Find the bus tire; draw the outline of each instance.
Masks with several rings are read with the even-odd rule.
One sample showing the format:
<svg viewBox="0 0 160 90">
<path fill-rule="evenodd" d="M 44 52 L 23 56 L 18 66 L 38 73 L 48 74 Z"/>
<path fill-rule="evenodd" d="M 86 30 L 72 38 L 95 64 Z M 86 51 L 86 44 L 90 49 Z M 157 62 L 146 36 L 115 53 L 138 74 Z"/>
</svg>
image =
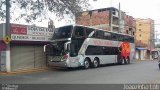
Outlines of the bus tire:
<svg viewBox="0 0 160 90">
<path fill-rule="evenodd" d="M 92 64 L 93 64 L 92 67 L 95 68 L 99 67 L 99 59 L 97 58 L 95 58 Z"/>
<path fill-rule="evenodd" d="M 128 55 L 127 60 L 127 64 L 130 64 L 130 57 Z"/>
<path fill-rule="evenodd" d="M 122 64 L 123 60 L 122 58 L 119 54 L 117 57 L 117 61 L 118 65 L 122 65 L 123 63 Z"/>
<path fill-rule="evenodd" d="M 87 58 L 84 60 L 84 64 L 83 68 L 86 69 L 90 68 L 91 64 L 90 66 L 90 62 Z"/>
<path fill-rule="evenodd" d="M 122 59 L 122 64 L 121 65 L 127 64 L 126 63 L 126 61 L 124 57 Z"/>
<path fill-rule="evenodd" d="M 128 64 L 128 62 L 126 58 L 124 57 L 123 56 L 123 61 L 124 63 L 122 64 Z"/>
</svg>

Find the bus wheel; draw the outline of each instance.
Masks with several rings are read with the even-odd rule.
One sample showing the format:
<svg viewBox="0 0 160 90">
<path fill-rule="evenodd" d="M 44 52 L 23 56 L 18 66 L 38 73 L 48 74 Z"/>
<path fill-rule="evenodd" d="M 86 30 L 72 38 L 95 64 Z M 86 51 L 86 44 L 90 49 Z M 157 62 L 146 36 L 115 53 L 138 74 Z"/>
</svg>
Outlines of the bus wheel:
<svg viewBox="0 0 160 90">
<path fill-rule="evenodd" d="M 93 62 L 93 67 L 96 68 L 100 65 L 99 64 L 98 58 L 95 58 Z"/>
<path fill-rule="evenodd" d="M 121 61 L 121 65 L 124 65 L 125 63 L 125 58 L 122 58 Z"/>
<path fill-rule="evenodd" d="M 118 55 L 117 58 L 117 62 L 120 66 L 122 63 L 122 59 L 120 55 Z"/>
<path fill-rule="evenodd" d="M 122 64 L 128 64 L 128 61 L 124 56 L 123 61 L 124 63 Z"/>
<path fill-rule="evenodd" d="M 85 59 L 84 64 L 84 69 L 88 69 L 90 67 L 90 63 L 88 59 Z"/>
<path fill-rule="evenodd" d="M 131 58 L 127 57 L 127 64 L 130 64 L 130 59 Z"/>
<path fill-rule="evenodd" d="M 119 66 L 120 65 L 124 65 L 125 63 L 125 58 L 120 56 L 121 55 L 118 55 L 117 59 L 118 61 Z"/>
<path fill-rule="evenodd" d="M 122 57 L 121 61 L 121 65 L 123 65 L 127 64 L 127 59 L 124 57 Z"/>
</svg>

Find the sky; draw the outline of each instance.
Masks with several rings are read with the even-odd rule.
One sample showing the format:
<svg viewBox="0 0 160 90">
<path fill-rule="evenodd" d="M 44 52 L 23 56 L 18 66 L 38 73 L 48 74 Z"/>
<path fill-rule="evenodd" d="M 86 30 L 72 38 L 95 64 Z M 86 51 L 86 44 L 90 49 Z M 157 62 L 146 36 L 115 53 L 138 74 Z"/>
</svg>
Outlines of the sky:
<svg viewBox="0 0 160 90">
<path fill-rule="evenodd" d="M 120 2 L 121 9 L 120 7 L 120 9 L 125 12 L 126 12 L 126 14 L 133 16 L 135 18 L 141 18 L 143 19 L 150 18 L 154 20 L 155 20 L 155 31 L 158 31 L 159 37 L 160 39 L 160 11 L 159 13 L 160 9 L 160 0 L 89 0 L 89 2 L 91 5 L 89 9 L 97 9 L 102 8 L 113 7 L 118 8 Z M 62 26 L 68 24 L 72 24 L 75 22 L 73 21 L 70 22 L 69 20 L 72 20 L 68 17 L 67 17 L 64 19 L 60 21 L 53 16 L 51 19 L 55 20 L 54 21 L 55 26 L 57 27 Z M 41 22 L 35 21 L 36 25 L 38 26 L 42 26 L 47 27 L 48 21 L 49 20 L 45 21 L 44 20 Z M 20 11 L 16 9 L 13 10 L 17 10 L 14 16 L 18 16 L 17 13 L 18 12 Z M 16 22 L 19 23 L 24 23 L 24 20 L 20 20 L 22 21 Z"/>
<path fill-rule="evenodd" d="M 155 20 L 155 31 L 158 31 L 159 35 L 160 38 L 160 11 L 159 13 L 160 9 L 160 0 L 95 0 L 97 1 L 93 0 L 89 0 L 89 2 L 91 5 L 89 9 L 97 9 L 102 8 L 113 7 L 118 8 L 119 6 L 119 2 L 121 7 L 120 9 L 125 12 L 126 12 L 126 14 L 133 16 L 135 18 L 141 18 L 143 19 L 150 18 L 154 20 Z M 69 18 L 65 18 L 65 20 L 60 21 L 62 22 L 55 21 L 55 24 L 58 28 L 58 26 L 62 26 L 66 24 L 71 24 L 75 22 L 64 22 L 70 20 Z"/>
<path fill-rule="evenodd" d="M 90 3 L 93 5 L 89 8 L 94 9 L 101 8 L 110 7 L 114 7 L 119 8 L 119 2 L 120 4 L 120 9 L 125 12 L 127 13 L 125 14 L 127 14 L 134 17 L 135 18 L 140 18 L 144 19 L 149 18 L 153 19 L 155 22 L 155 31 L 159 31 L 157 33 L 159 39 L 160 37 L 160 11 L 159 13 L 160 9 L 160 0 L 98 0 L 96 1 L 90 0 Z"/>
</svg>

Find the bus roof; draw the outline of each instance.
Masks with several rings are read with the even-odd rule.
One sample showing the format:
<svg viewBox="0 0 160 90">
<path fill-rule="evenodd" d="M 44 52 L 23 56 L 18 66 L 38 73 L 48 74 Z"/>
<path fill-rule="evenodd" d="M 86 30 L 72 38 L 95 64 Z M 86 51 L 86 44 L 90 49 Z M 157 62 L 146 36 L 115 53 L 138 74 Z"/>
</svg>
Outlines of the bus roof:
<svg viewBox="0 0 160 90">
<path fill-rule="evenodd" d="M 89 26 L 87 26 L 76 24 L 72 24 L 70 25 L 60 26 L 62 27 L 69 26 L 73 26 L 73 27 L 77 26 L 89 28 L 99 30 L 107 32 L 111 32 L 112 33 L 124 35 L 134 37 L 134 36 L 122 33 L 120 33 L 109 31 L 97 28 Z M 59 26 L 58 28 L 60 28 Z"/>
</svg>

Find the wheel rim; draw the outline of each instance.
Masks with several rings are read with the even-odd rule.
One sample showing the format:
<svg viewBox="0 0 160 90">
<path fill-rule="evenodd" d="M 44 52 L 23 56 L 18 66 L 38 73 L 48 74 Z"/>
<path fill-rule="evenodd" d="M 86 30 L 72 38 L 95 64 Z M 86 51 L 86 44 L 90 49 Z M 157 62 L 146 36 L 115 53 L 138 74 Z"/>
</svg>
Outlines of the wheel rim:
<svg viewBox="0 0 160 90">
<path fill-rule="evenodd" d="M 122 66 L 124 63 L 124 59 L 122 59 Z"/>
<path fill-rule="evenodd" d="M 128 56 L 127 61 L 129 65 L 130 63 L 130 58 Z"/>
<path fill-rule="evenodd" d="M 98 67 L 98 61 L 96 60 L 94 60 L 93 65 L 94 63 L 94 67 Z"/>
<path fill-rule="evenodd" d="M 126 62 L 128 65 L 129 63 L 128 59 L 129 61 L 129 59 L 127 57 Z"/>
<path fill-rule="evenodd" d="M 84 66 L 86 69 L 89 68 L 89 63 L 87 59 L 84 63 Z"/>
</svg>

